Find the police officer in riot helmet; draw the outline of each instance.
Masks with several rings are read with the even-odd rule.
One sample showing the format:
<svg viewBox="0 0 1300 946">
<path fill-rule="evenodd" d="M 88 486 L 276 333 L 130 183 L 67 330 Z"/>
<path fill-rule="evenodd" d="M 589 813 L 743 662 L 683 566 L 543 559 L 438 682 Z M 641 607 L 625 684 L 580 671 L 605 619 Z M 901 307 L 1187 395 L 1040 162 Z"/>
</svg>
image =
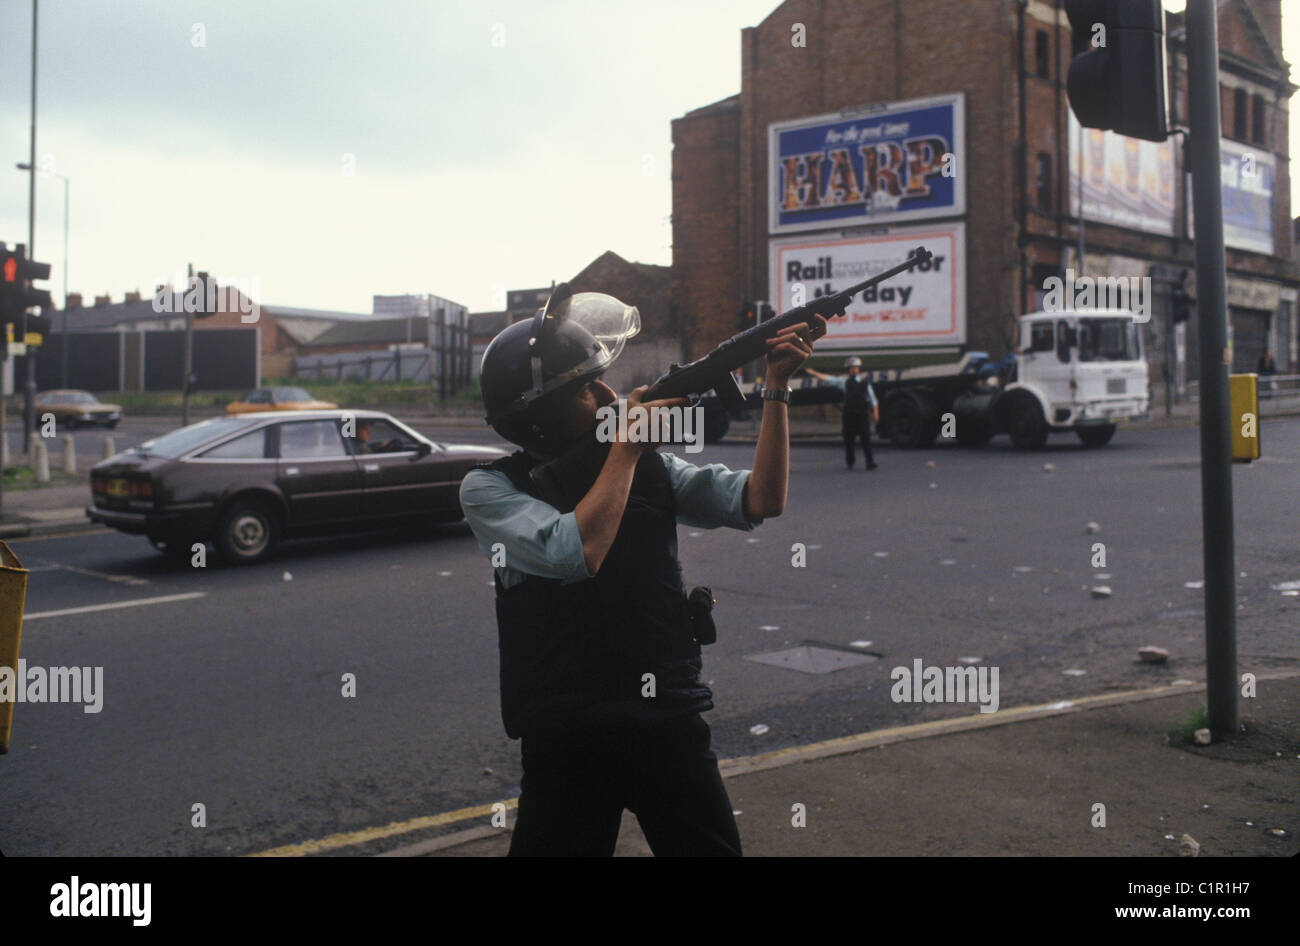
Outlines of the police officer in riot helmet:
<svg viewBox="0 0 1300 946">
<path fill-rule="evenodd" d="M 462 507 L 484 554 L 492 558 L 496 590 L 502 717 L 508 736 L 521 739 L 523 775 L 511 855 L 610 855 L 614 850 L 623 810 L 632 810 L 656 855 L 740 855 L 740 838 L 701 713 L 713 708 L 711 691 L 701 682 L 701 643 L 711 642 L 712 620 L 694 592 L 688 599 L 677 557 L 676 524 L 749 530 L 784 511 L 788 478 L 788 379 L 811 353 L 813 341 L 825 333 L 825 321 L 793 327 L 769 342 L 766 401 L 752 470 L 732 471 L 719 464 L 696 467 L 650 443 L 628 439 L 635 424 L 620 425 L 593 483 L 569 512 L 547 502 L 529 472 L 543 460 L 563 455 L 593 436 L 601 407 L 617 407 L 629 414 L 687 405 L 684 399 L 642 403 L 645 387 L 635 389 L 623 403 L 601 377 L 640 325 L 638 309 L 602 293 L 574 293 L 562 283 L 535 318 L 510 325 L 493 339 L 482 357 L 481 384 L 489 425 L 523 449 L 466 475 L 460 493 Z"/>
<path fill-rule="evenodd" d="M 857 440 L 861 442 L 866 469 L 873 470 L 877 468 L 871 446 L 871 424 L 879 421 L 879 407 L 876 395 L 869 380 L 861 374 L 861 359 L 852 355 L 845 362 L 846 376 L 830 376 L 811 369 L 806 369 L 806 373 L 841 389 L 843 393 L 842 435 L 845 447 L 846 466 L 851 471 L 855 464 L 855 448 Z"/>
</svg>

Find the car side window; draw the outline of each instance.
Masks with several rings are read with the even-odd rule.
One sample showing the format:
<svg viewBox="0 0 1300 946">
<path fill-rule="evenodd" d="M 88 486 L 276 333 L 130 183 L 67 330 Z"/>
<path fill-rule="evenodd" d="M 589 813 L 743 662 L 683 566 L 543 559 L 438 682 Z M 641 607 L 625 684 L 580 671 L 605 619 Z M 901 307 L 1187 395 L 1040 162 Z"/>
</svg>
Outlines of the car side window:
<svg viewBox="0 0 1300 946">
<path fill-rule="evenodd" d="M 1068 324 L 1063 320 L 1058 320 L 1056 324 L 1056 351 L 1059 363 L 1069 363 L 1070 359 L 1070 334 Z"/>
<path fill-rule="evenodd" d="M 348 440 L 354 454 L 390 453 L 414 450 L 417 446 L 410 436 L 387 420 L 358 418 L 355 424 L 355 433 Z"/>
<path fill-rule="evenodd" d="M 310 459 L 345 458 L 347 454 L 336 422 L 332 420 L 319 420 L 286 423 L 280 426 L 280 459 Z"/>
<path fill-rule="evenodd" d="M 248 395 L 247 399 L 247 403 L 262 404 L 270 402 L 270 395 L 268 391 L 262 390 L 255 390 Z"/>
<path fill-rule="evenodd" d="M 209 450 L 199 456 L 206 459 L 263 459 L 266 455 L 265 449 L 266 431 L 263 429 L 241 436 Z"/>
</svg>

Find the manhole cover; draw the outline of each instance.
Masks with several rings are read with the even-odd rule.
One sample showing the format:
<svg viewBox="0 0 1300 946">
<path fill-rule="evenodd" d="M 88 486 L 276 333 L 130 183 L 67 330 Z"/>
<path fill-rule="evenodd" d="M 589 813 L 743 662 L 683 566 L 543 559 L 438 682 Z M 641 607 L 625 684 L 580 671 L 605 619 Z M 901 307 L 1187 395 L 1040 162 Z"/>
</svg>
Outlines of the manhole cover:
<svg viewBox="0 0 1300 946">
<path fill-rule="evenodd" d="M 824 674 L 854 666 L 873 662 L 880 658 L 878 654 L 848 651 L 831 646 L 815 644 L 803 644 L 798 646 L 747 656 L 745 659 L 783 668 L 811 674 Z"/>
</svg>

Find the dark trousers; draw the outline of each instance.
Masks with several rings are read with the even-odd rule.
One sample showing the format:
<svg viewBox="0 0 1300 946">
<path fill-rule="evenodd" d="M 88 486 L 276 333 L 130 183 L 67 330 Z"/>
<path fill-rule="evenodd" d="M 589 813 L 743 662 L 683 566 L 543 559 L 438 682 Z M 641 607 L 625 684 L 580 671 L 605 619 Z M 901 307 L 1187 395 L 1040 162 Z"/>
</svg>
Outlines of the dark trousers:
<svg viewBox="0 0 1300 946">
<path fill-rule="evenodd" d="M 846 462 L 849 467 L 853 467 L 855 462 L 855 441 L 861 439 L 865 462 L 868 466 L 874 465 L 874 461 L 871 446 L 871 415 L 868 413 L 846 412 L 842 416 L 842 433 L 844 441 Z"/>
<path fill-rule="evenodd" d="M 610 856 L 614 852 L 623 809 L 633 811 L 655 856 L 741 856 L 741 846 L 731 804 L 718 771 L 716 755 L 710 749 L 710 728 L 698 714 L 669 722 L 629 724 L 599 734 L 548 740 L 525 736 L 522 742 L 523 779 L 510 856 Z"/>
</svg>

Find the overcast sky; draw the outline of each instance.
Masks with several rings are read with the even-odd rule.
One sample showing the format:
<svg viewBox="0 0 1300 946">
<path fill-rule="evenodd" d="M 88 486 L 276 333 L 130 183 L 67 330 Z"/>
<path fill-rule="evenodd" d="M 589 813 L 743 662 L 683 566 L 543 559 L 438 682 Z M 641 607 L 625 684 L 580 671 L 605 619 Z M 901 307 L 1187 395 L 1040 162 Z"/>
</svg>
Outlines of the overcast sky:
<svg viewBox="0 0 1300 946">
<path fill-rule="evenodd" d="M 434 292 L 482 311 L 499 306 L 498 292 L 568 278 L 608 248 L 633 261 L 670 263 L 670 120 L 740 90 L 739 30 L 762 21 L 777 0 L 564 0 L 456 3 L 439 0 L 41 0 L 37 160 L 71 180 L 69 283 L 87 297 L 141 289 L 184 272 L 186 262 L 247 284 L 260 303 L 369 312 L 371 293 Z M 27 240 L 27 175 L 12 166 L 28 157 L 30 1 L 0 0 L 0 240 Z M 63 183 L 45 174 L 37 182 L 36 257 L 53 264 L 51 291 L 62 300 Z M 1288 60 L 1300 61 L 1300 0 L 1283 0 Z M 1292 121 L 1292 152 L 1300 155 L 1300 119 Z"/>
</svg>

